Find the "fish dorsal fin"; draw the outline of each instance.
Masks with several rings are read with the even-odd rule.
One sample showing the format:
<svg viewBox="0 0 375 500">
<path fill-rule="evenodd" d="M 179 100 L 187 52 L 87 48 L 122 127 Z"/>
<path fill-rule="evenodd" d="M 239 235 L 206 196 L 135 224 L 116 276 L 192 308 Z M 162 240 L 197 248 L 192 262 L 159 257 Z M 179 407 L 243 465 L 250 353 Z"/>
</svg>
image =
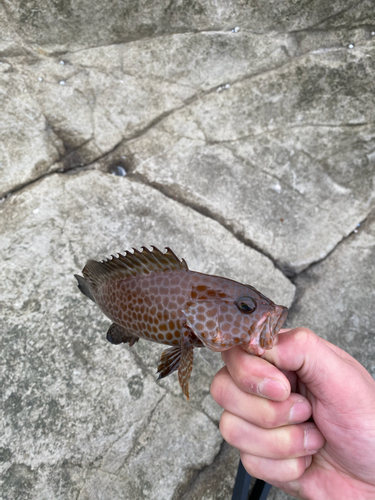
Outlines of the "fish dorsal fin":
<svg viewBox="0 0 375 500">
<path fill-rule="evenodd" d="M 166 247 L 167 252 L 164 253 L 154 246 L 152 246 L 152 251 L 143 246 L 141 252 L 133 248 L 134 253 L 126 251 L 124 255 L 118 253 L 118 257 L 113 256 L 109 259 L 99 262 L 92 260 L 88 261 L 82 272 L 84 277 L 91 283 L 97 286 L 107 278 L 123 279 L 127 277 L 158 272 L 163 272 L 173 270 L 180 270 L 187 271 L 188 267 L 184 259 L 180 260 L 170 248 Z"/>
</svg>

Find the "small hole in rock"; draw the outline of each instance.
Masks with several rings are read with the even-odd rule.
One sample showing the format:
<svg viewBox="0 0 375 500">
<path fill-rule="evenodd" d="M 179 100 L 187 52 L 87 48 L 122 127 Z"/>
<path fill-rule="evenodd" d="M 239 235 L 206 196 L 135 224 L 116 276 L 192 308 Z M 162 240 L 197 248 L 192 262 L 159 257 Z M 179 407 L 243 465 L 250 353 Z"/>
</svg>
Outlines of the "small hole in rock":
<svg viewBox="0 0 375 500">
<path fill-rule="evenodd" d="M 124 177 L 132 173 L 133 159 L 131 155 L 123 155 L 113 158 L 112 161 L 105 166 L 105 171 L 112 175 L 117 175 L 117 177 Z"/>
<path fill-rule="evenodd" d="M 111 173 L 113 175 L 124 177 L 127 173 L 125 168 L 122 166 L 120 165 L 110 166 L 109 173 Z"/>
<path fill-rule="evenodd" d="M 123 155 L 115 159 L 109 164 L 107 164 L 106 169 L 109 174 L 121 177 L 124 177 L 130 173 L 131 173 L 132 161 L 132 160 L 131 156 L 127 156 Z"/>
</svg>

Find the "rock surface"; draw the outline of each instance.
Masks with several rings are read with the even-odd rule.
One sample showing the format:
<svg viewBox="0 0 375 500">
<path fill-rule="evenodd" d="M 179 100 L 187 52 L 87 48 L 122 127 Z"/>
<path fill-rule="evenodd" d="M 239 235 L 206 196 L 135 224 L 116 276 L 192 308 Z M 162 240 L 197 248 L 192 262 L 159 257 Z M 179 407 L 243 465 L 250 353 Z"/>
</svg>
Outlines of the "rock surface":
<svg viewBox="0 0 375 500">
<path fill-rule="evenodd" d="M 0 431 L 0 499 L 120 499 L 223 500 L 231 497 L 239 454 L 224 444 L 217 428 L 221 412 L 209 394 L 210 381 L 221 365 L 221 356 L 205 349 L 197 352 L 191 382 L 191 402 L 185 402 L 175 376 L 155 383 L 155 369 L 162 348 L 142 341 L 132 348 L 109 345 L 104 338 L 109 321 L 77 289 L 72 275 L 80 271 L 88 258 L 99 258 L 140 245 L 171 246 L 194 270 L 223 275 L 255 286 L 277 302 L 291 307 L 289 326 L 305 325 L 351 353 L 374 375 L 375 195 L 375 6 L 371 0 L 298 3 L 288 0 L 276 2 L 206 0 L 173 2 L 53 2 L 4 0 L 0 8 L 0 265 L 2 270 L 0 363 L 3 414 Z M 269 496 L 274 500 L 291 498 L 273 487 Z"/>
<path fill-rule="evenodd" d="M 261 35 L 239 31 L 177 34 L 56 55 L 46 53 L 6 58 L 2 61 L 4 121 L 0 133 L 7 147 L 0 162 L 3 181 L 0 194 L 5 194 L 53 171 L 65 171 L 86 165 L 100 159 L 104 169 L 119 163 L 143 180 L 218 220 L 236 235 L 268 256 L 289 275 L 299 272 L 328 254 L 368 213 L 374 201 L 373 182 L 375 158 L 374 116 L 375 102 L 374 68 L 375 48 L 369 27 L 351 30 Z"/>
</svg>

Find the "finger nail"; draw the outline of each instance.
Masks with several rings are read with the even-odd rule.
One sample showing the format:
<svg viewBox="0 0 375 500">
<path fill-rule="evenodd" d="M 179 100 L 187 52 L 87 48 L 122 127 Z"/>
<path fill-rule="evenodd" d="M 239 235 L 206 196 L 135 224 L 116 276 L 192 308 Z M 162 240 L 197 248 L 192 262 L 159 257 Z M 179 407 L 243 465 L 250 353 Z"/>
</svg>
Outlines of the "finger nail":
<svg viewBox="0 0 375 500">
<path fill-rule="evenodd" d="M 284 384 L 277 380 L 264 378 L 261 382 L 259 382 L 257 386 L 257 390 L 258 394 L 266 398 L 274 400 L 282 400 L 285 398 L 288 391 L 287 387 Z"/>
<path fill-rule="evenodd" d="M 306 469 L 311 465 L 312 461 L 312 455 L 307 455 L 305 458 Z"/>
<path fill-rule="evenodd" d="M 289 422 L 292 423 L 301 423 L 307 420 L 311 415 L 311 406 L 305 401 L 297 401 L 292 407 L 289 414 Z"/>
<path fill-rule="evenodd" d="M 304 432 L 304 447 L 305 451 L 312 454 L 317 452 L 324 444 L 324 439 L 322 435 L 319 430 L 315 427 L 307 427 Z"/>
</svg>

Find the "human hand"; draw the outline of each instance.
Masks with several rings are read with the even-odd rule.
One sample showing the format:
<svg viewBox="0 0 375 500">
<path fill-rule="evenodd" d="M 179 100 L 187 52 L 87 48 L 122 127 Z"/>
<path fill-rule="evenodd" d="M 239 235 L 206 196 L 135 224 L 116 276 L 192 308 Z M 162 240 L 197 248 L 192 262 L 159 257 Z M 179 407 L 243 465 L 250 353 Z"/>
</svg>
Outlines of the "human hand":
<svg viewBox="0 0 375 500">
<path fill-rule="evenodd" d="M 227 442 L 240 450 L 241 460 L 249 474 L 261 479 L 298 498 L 312 500 L 375 500 L 375 382 L 365 368 L 346 352 L 303 327 L 291 330 L 281 330 L 278 344 L 266 353 L 264 359 L 251 356 L 239 347 L 223 352 L 222 356 L 226 365 L 214 377 L 211 388 L 213 399 L 225 409 L 220 420 L 220 431 Z"/>
</svg>

